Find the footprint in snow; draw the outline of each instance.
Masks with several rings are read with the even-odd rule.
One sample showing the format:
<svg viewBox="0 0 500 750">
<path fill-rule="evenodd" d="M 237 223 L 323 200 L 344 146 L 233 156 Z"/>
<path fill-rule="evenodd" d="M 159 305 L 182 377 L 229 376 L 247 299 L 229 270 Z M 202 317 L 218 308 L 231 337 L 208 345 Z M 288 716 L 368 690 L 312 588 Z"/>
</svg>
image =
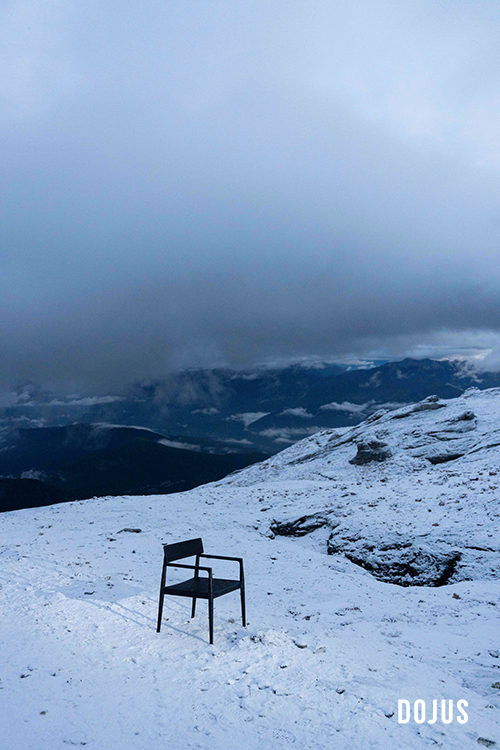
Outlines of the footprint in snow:
<svg viewBox="0 0 500 750">
<path fill-rule="evenodd" d="M 281 740 L 290 743 L 295 743 L 295 737 L 292 733 L 287 730 L 278 729 L 273 731 L 273 735 L 276 740 Z"/>
</svg>

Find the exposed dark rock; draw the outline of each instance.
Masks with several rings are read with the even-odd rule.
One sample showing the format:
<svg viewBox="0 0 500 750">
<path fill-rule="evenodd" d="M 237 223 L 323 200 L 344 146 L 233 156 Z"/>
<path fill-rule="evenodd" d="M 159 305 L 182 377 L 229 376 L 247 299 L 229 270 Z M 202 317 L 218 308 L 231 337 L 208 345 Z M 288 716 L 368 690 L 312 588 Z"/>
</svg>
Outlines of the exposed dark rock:
<svg viewBox="0 0 500 750">
<path fill-rule="evenodd" d="M 477 743 L 486 747 L 493 747 L 496 745 L 495 741 L 487 739 L 488 738 L 478 737 L 477 742 Z"/>
<path fill-rule="evenodd" d="M 133 533 L 141 533 L 142 530 L 139 528 L 125 528 L 116 533 L 128 532 Z"/>
<path fill-rule="evenodd" d="M 320 513 L 303 516 L 294 521 L 289 521 L 281 522 L 274 519 L 270 526 L 270 531 L 275 535 L 300 537 L 309 534 L 317 529 L 331 524 L 330 518 Z"/>
<path fill-rule="evenodd" d="M 446 550 L 425 548 L 408 539 L 393 540 L 376 545 L 365 542 L 351 543 L 333 533 L 328 541 L 328 554 L 342 553 L 352 562 L 368 571 L 378 580 L 406 587 L 411 586 L 424 586 L 439 587 L 447 584 L 455 572 L 456 567 L 461 558 L 461 553 L 457 550 Z"/>
<path fill-rule="evenodd" d="M 454 418 L 449 420 L 450 423 L 457 422 L 466 421 L 470 421 L 476 419 L 476 416 L 473 411 L 469 410 L 466 411 L 460 415 Z"/>
<path fill-rule="evenodd" d="M 455 460 L 463 456 L 465 453 L 448 453 L 444 454 L 439 454 L 431 456 L 426 456 L 427 460 L 429 460 L 431 464 L 438 464 L 447 462 Z"/>
<path fill-rule="evenodd" d="M 358 450 L 356 456 L 348 462 L 355 465 L 363 465 L 373 461 L 381 462 L 391 457 L 392 453 L 387 443 L 375 440 L 371 440 L 367 441 L 361 441 L 357 442 L 357 448 Z"/>
</svg>

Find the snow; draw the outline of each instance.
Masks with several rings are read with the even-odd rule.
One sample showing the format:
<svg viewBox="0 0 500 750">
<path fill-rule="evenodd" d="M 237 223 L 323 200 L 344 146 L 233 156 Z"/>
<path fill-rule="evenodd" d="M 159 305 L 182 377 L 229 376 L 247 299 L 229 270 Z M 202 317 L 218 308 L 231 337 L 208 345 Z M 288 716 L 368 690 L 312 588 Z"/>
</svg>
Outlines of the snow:
<svg viewBox="0 0 500 750">
<path fill-rule="evenodd" d="M 291 747 L 319 750 L 393 750 L 434 747 L 465 750 L 500 741 L 500 681 L 499 630 L 499 565 L 500 389 L 492 389 L 441 402 L 430 400 L 389 413 L 377 413 L 357 427 L 318 433 L 269 459 L 219 481 L 184 493 L 164 496 L 99 498 L 0 515 L 0 618 L 2 749 L 11 750 L 63 750 L 70 746 L 102 750 L 191 749 L 279 750 Z M 215 601 L 215 644 L 209 646 L 206 606 L 200 601 L 196 617 L 191 621 L 189 600 L 166 597 L 161 634 L 156 633 L 157 602 L 163 543 L 202 536 L 206 551 L 245 558 L 248 627 L 241 626 L 238 592 Z M 446 586 L 402 586 L 380 580 L 380 569 L 370 572 L 339 553 L 327 555 L 328 546 L 342 542 L 350 555 L 398 555 L 400 550 L 387 544 L 392 538 L 434 551 L 452 548 L 462 556 Z M 429 709 L 434 699 L 467 700 L 468 723 L 398 723 L 397 708 L 400 699 L 425 700 Z M 271 534 L 270 526 L 313 514 L 323 515 L 328 523 L 298 538 Z M 374 439 L 389 445 L 391 458 L 362 465 L 352 464 L 358 442 Z M 235 576 L 234 564 L 213 561 L 214 575 Z M 429 460 L 445 450 L 462 457 L 434 464 Z"/>
</svg>

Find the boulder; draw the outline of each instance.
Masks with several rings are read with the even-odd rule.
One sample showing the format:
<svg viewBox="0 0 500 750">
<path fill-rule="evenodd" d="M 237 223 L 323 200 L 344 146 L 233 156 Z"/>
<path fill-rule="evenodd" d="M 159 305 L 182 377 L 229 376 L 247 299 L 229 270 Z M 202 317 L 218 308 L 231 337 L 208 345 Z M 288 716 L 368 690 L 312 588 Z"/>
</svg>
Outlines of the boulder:
<svg viewBox="0 0 500 750">
<path fill-rule="evenodd" d="M 357 442 L 357 455 L 348 462 L 354 465 L 363 465 L 373 461 L 382 462 L 391 457 L 392 453 L 387 443 L 374 439 L 370 440 Z"/>
<path fill-rule="evenodd" d="M 460 551 L 446 546 L 442 547 L 427 545 L 403 538 L 388 539 L 384 542 L 381 540 L 374 544 L 360 539 L 353 539 L 350 543 L 333 532 L 328 541 L 328 554 L 343 553 L 347 559 L 368 571 L 378 580 L 406 587 L 411 586 L 425 586 L 438 587 L 450 583 L 462 555 Z"/>
</svg>

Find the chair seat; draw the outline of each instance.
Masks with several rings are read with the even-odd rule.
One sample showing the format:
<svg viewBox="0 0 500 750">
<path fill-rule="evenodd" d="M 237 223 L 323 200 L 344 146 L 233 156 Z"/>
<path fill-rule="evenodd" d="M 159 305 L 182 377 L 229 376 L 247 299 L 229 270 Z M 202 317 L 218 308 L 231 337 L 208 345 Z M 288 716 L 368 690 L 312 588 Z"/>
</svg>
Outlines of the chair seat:
<svg viewBox="0 0 500 750">
<path fill-rule="evenodd" d="M 163 589 L 164 594 L 168 594 L 189 597 L 209 599 L 208 586 L 208 578 L 205 577 L 193 578 L 168 586 Z M 213 578 L 212 584 L 213 598 L 216 598 L 232 591 L 239 590 L 241 587 L 240 581 L 234 580 Z"/>
</svg>

